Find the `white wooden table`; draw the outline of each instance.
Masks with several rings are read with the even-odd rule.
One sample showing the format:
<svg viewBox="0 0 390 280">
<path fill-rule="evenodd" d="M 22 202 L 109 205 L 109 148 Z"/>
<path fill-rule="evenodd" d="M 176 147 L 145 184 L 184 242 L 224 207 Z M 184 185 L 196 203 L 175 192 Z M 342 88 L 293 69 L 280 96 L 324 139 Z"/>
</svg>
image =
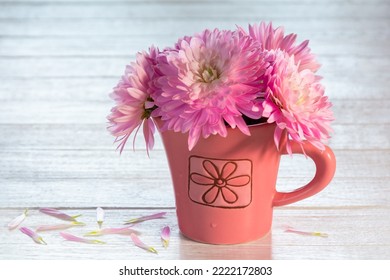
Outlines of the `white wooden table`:
<svg viewBox="0 0 390 280">
<path fill-rule="evenodd" d="M 264 1 L 236 0 L 161 1 L 55 0 L 0 0 L 0 241 L 0 259 L 390 259 L 390 99 L 389 95 L 390 41 L 390 3 L 386 1 L 298 0 Z M 115 151 L 112 138 L 106 130 L 106 118 L 113 103 L 108 96 L 129 61 L 133 60 L 135 53 L 153 44 L 162 47 L 174 44 L 178 37 L 214 27 L 234 29 L 236 24 L 245 25 L 261 21 L 273 21 L 275 26 L 284 25 L 288 33 L 293 32 L 299 34 L 299 40 L 310 39 L 311 48 L 323 65 L 320 72 L 335 110 L 334 135 L 330 143 L 336 155 L 338 164 L 336 175 L 329 187 L 314 197 L 292 205 L 275 209 L 272 232 L 263 239 L 242 245 L 222 246 L 199 244 L 180 235 L 177 224 L 172 186 L 162 144 L 159 139 L 149 160 L 140 137 L 135 154 L 129 149 L 120 156 Z M 120 226 L 125 219 L 164 211 L 168 213 L 165 219 L 149 221 L 137 226 L 145 243 L 155 246 L 160 254 L 156 255 L 134 247 L 128 236 L 105 236 L 106 245 L 95 245 L 66 242 L 55 232 L 42 233 L 48 246 L 37 245 L 17 230 L 9 231 L 6 226 L 10 220 L 29 207 L 30 215 L 22 225 L 32 227 L 58 221 L 38 212 L 39 207 L 54 207 L 71 214 L 84 214 L 80 219 L 88 226 L 69 230 L 73 234 L 79 235 L 96 228 L 94 209 L 99 206 L 106 210 L 105 226 Z M 307 182 L 313 174 L 313 162 L 298 156 L 283 158 L 278 181 L 279 190 L 292 189 Z M 329 238 L 284 233 L 284 224 L 301 230 L 326 232 Z M 171 245 L 166 249 L 161 247 L 159 231 L 165 224 L 172 228 Z"/>
</svg>

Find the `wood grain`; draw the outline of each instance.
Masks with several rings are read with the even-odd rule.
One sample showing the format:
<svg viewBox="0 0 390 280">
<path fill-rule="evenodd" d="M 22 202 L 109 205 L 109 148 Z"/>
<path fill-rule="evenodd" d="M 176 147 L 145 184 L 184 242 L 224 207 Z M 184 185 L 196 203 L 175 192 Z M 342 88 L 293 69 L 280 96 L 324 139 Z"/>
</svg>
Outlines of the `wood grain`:
<svg viewBox="0 0 390 280">
<path fill-rule="evenodd" d="M 63 150 L 105 150 L 111 153 L 112 157 L 116 158 L 120 155 L 115 150 L 118 144 L 114 144 L 115 137 L 111 136 L 107 130 L 106 120 L 101 116 L 96 116 L 96 120 L 100 119 L 101 123 L 86 124 L 60 123 L 47 124 L 37 123 L 15 124 L 0 124 L 0 128 L 7 137 L 0 138 L 0 144 L 5 149 L 29 151 L 32 150 L 54 150 L 58 149 Z M 390 124 L 382 124 L 381 123 L 372 125 L 366 124 L 337 124 L 333 125 L 334 132 L 329 144 L 334 149 L 374 149 L 378 150 L 383 149 L 388 149 L 390 146 L 390 139 L 389 134 Z M 145 145 L 142 134 L 140 132 L 135 143 L 136 150 L 141 156 L 145 155 Z M 157 133 L 154 150 L 162 150 L 163 146 Z M 132 144 L 130 141 L 125 149 L 128 154 L 133 155 Z M 342 135 L 348 130 L 348 138 Z M 150 157 L 155 158 L 153 150 Z M 364 131 L 361 130 L 362 125 L 366 127 Z M 73 139 L 77 134 L 77 140 Z M 93 117 L 88 117 L 93 121 Z M 22 117 L 19 121 L 23 121 Z M 102 111 L 103 114 L 107 113 Z"/>
<path fill-rule="evenodd" d="M 108 95 L 117 83 L 124 69 L 125 65 L 128 61 L 127 60 L 118 65 L 119 73 L 114 77 L 89 76 L 79 77 L 73 76 L 63 77 L 59 76 L 55 77 L 49 76 L 47 72 L 45 76 L 37 77 L 33 76 L 29 77 L 4 77 L 0 86 L 0 90 L 5 93 L 0 96 L 0 100 L 7 100 L 7 102 L 25 101 L 48 101 L 55 102 L 59 100 L 78 102 L 82 101 L 89 102 L 97 101 L 108 102 Z M 333 80 L 329 79 L 322 73 L 324 77 L 324 84 L 326 87 L 326 92 L 332 100 L 339 99 L 348 99 L 348 106 L 355 106 L 354 103 L 360 99 L 369 100 L 380 100 L 384 102 L 389 99 L 388 89 L 389 87 L 388 81 L 383 81 L 379 83 L 373 83 L 368 80 L 355 83 L 353 79 L 350 80 L 337 78 Z M 363 110 L 367 107 L 363 104 L 358 110 Z M 4 94 L 11 91 L 13 95 Z M 381 106 L 377 109 L 387 109 Z M 54 91 L 57 96 L 52 96 Z M 8 100 L 10 96 L 12 96 L 12 100 Z M 362 75 L 364 75 L 362 68 Z M 348 115 L 350 113 L 344 112 Z"/>
<path fill-rule="evenodd" d="M 57 124 L 92 125 L 91 130 L 98 130 L 94 125 L 103 123 L 111 108 L 115 105 L 108 95 L 103 92 L 96 96 L 96 100 L 89 100 L 83 96 L 75 100 L 68 100 L 68 97 L 59 92 L 57 100 L 44 100 L 27 95 L 21 100 L 8 100 L 1 105 L 3 109 L 0 113 L 0 125 L 13 124 Z M 350 99 L 332 98 L 333 110 L 335 117 L 334 125 L 348 125 L 379 124 L 386 125 L 390 123 L 390 117 L 387 110 L 390 106 L 390 99 L 355 99 L 352 103 Z M 26 106 L 31 106 L 34 113 L 25 110 Z M 52 116 L 50 119 L 46 116 Z M 376 114 L 372 114 L 373 110 Z"/>
<path fill-rule="evenodd" d="M 120 76 L 124 69 L 125 65 L 134 60 L 133 56 L 119 58 L 115 57 L 85 57 L 81 58 L 75 57 L 27 57 L 13 58 L 4 57 L 2 61 L 7 62 L 0 65 L 0 70 L 5 78 L 29 78 L 33 70 L 35 78 L 84 77 L 111 77 Z M 364 83 L 369 82 L 388 83 L 388 77 L 385 70 L 389 68 L 389 61 L 380 57 L 368 57 L 371 63 L 367 64 L 367 58 L 360 56 L 330 56 L 322 66 L 321 74 L 332 80 L 345 81 L 352 81 L 359 78 L 360 81 Z M 365 72 L 365 76 L 362 76 L 363 67 Z M 372 92 L 367 92 L 368 96 L 371 96 Z M 342 75 L 348 71 L 348 76 Z"/>
<path fill-rule="evenodd" d="M 24 235 L 16 231 L 0 231 L 2 246 L 0 253 L 0 259 L 102 259 L 141 259 L 148 260 L 171 259 L 302 259 L 306 260 L 317 259 L 388 259 L 390 255 L 390 220 L 382 215 L 390 210 L 386 208 L 378 208 L 374 209 L 361 207 L 353 209 L 276 209 L 274 213 L 274 221 L 272 231 L 265 237 L 253 242 L 237 245 L 208 245 L 194 242 L 181 235 L 178 229 L 174 210 L 162 209 L 168 213 L 165 219 L 148 221 L 133 227 L 140 232 L 143 241 L 158 250 L 158 255 L 152 254 L 135 247 L 128 236 L 110 235 L 97 238 L 108 243 L 103 245 L 82 244 L 65 241 L 59 236 L 58 231 L 46 232 L 40 234 L 48 244 L 47 246 L 38 245 Z M 124 220 L 160 211 L 160 209 L 148 210 L 126 209 L 119 210 L 113 209 L 106 209 L 106 220 L 103 225 L 114 227 L 121 226 Z M 67 232 L 81 236 L 90 230 L 96 230 L 95 213 L 93 209 L 61 209 L 70 214 L 83 214 L 79 220 L 85 222 L 86 226 L 67 230 Z M 30 215 L 22 225 L 34 228 L 43 224 L 55 224 L 59 222 L 55 219 L 44 215 L 33 209 Z M 306 231 L 316 231 L 327 233 L 329 237 L 304 236 L 285 232 L 285 225 Z M 166 250 L 162 247 L 159 234 L 161 229 L 164 225 L 169 225 L 172 231 L 170 245 Z M 9 218 L 19 214 L 23 209 L 0 210 L 0 224 L 6 224 Z M 381 231 L 367 233 L 367 228 L 381 228 Z M 23 255 L 17 248 L 23 248 Z"/>
<path fill-rule="evenodd" d="M 158 46 L 170 46 L 178 39 L 167 36 L 156 34 L 151 35 L 143 35 L 135 37 L 111 36 L 71 36 L 3 36 L 0 52 L 0 57 L 26 57 L 35 56 L 58 57 L 92 57 L 94 58 L 102 56 L 115 57 L 124 57 L 128 58 L 138 52 L 149 47 L 152 42 Z M 306 39 L 310 39 L 310 46 L 319 59 L 334 55 L 342 55 L 349 56 L 353 55 L 366 56 L 381 56 L 390 54 L 390 50 L 386 48 L 387 37 L 381 37 L 379 33 L 376 33 L 377 37 L 373 40 L 370 40 L 365 37 L 357 36 L 350 38 L 341 37 L 337 41 L 333 41 L 320 37 L 313 39 L 313 37 L 304 38 L 302 34 L 298 34 L 298 41 L 302 41 Z M 290 30 L 286 30 L 286 33 L 296 33 L 299 31 Z"/>
<path fill-rule="evenodd" d="M 264 12 L 264 15 L 256 15 L 239 19 L 233 19 L 233 22 L 229 17 L 212 19 L 206 18 L 188 18 L 184 17 L 168 20 L 165 18 L 159 18 L 159 15 L 152 19 L 146 21 L 141 18 L 113 19 L 46 19 L 0 20 L 0 36 L 92 36 L 119 36 L 125 34 L 128 36 L 163 35 L 173 38 L 187 34 L 192 34 L 206 28 L 212 29 L 216 27 L 223 29 L 230 29 L 235 28 L 235 24 L 247 26 L 248 22 L 257 22 L 260 20 L 270 21 L 271 20 L 277 25 L 289 26 L 289 30 L 293 30 L 304 38 L 313 38 L 313 40 L 320 37 L 330 40 L 336 36 L 342 36 L 346 38 L 353 38 L 357 36 L 363 36 L 374 39 L 378 38 L 386 38 L 390 31 L 386 28 L 389 22 L 389 18 L 379 18 L 374 21 L 367 18 L 359 20 L 359 29 L 356 28 L 356 24 L 352 19 L 302 18 L 290 18 L 274 19 L 268 16 Z M 169 10 L 162 10 L 160 14 L 165 14 Z M 315 30 L 322 30 L 320 33 Z M 176 27 L 181 25 L 181 29 Z M 128 26 L 132 27 L 130 30 Z"/>
<path fill-rule="evenodd" d="M 0 0 L 0 259 L 288 259 L 390 259 L 390 109 L 388 70 L 390 65 L 390 3 L 384 0 L 365 1 L 313 0 L 243 0 L 239 1 L 121 0 L 14 0 Z M 174 195 L 168 167 L 161 141 L 157 135 L 155 150 L 148 159 L 140 133 L 136 146 L 137 152 L 133 153 L 130 146 L 122 156 L 115 152 L 114 139 L 106 130 L 106 118 L 113 103 L 107 96 L 119 79 L 126 64 L 133 60 L 136 53 L 154 44 L 162 48 L 173 45 L 180 36 L 192 34 L 206 28 L 234 29 L 236 24 L 244 26 L 262 20 L 273 20 L 274 26 L 283 25 L 287 33 L 298 33 L 298 42 L 310 38 L 310 46 L 322 65 L 319 75 L 323 76 L 327 94 L 332 102 L 336 119 L 333 126 L 334 134 L 329 144 L 336 153 L 337 171 L 334 179 L 328 187 L 318 195 L 288 206 L 275 208 L 272 232 L 264 238 L 250 243 L 231 246 L 215 246 L 193 242 L 180 234 L 176 220 Z M 106 226 L 119 226 L 124 219 L 164 211 L 169 212 L 166 219 L 149 221 L 137 226 L 145 243 L 155 246 L 160 254 L 154 255 L 134 247 L 128 236 L 105 236 L 106 245 L 101 246 L 66 242 L 55 231 L 43 234 L 48 246 L 39 246 L 17 230 L 9 232 L 5 225 L 26 208 L 31 208 L 31 214 L 23 224 L 33 228 L 41 224 L 59 222 L 38 212 L 38 207 L 55 207 L 74 214 L 81 213 L 87 227 L 68 230 L 79 235 L 96 228 L 94 209 L 99 206 L 106 208 Z M 314 163 L 297 154 L 294 158 L 282 157 L 277 187 L 281 191 L 289 191 L 307 183 L 314 174 Z M 327 232 L 328 239 L 283 232 L 285 224 L 301 230 Z M 161 247 L 159 231 L 166 224 L 172 228 L 171 246 L 166 250 Z"/>
<path fill-rule="evenodd" d="M 2 187 L 2 195 L 0 199 L 0 205 L 7 207 L 21 207 L 49 205 L 53 207 L 63 206 L 64 201 L 73 207 L 85 207 L 92 203 L 96 206 L 147 207 L 174 207 L 173 192 L 168 165 L 163 150 L 153 152 L 152 159 L 148 159 L 144 153 L 133 153 L 120 158 L 109 151 L 62 150 L 56 151 L 39 150 L 4 153 L 0 153 L 2 159 L 5 164 L 0 172 L 0 183 Z M 334 180 L 324 192 L 316 196 L 301 202 L 297 205 L 321 206 L 368 205 L 390 205 L 389 192 L 389 179 L 390 157 L 389 150 L 381 151 L 342 151 L 335 151 L 338 167 Z M 294 156 L 294 158 L 282 157 L 277 185 L 280 191 L 289 191 L 305 184 L 311 179 L 314 173 L 314 164 L 302 156 Z"/>
<path fill-rule="evenodd" d="M 224 3 L 212 1 L 207 2 L 189 1 L 184 6 L 181 2 L 156 1 L 147 3 L 147 5 L 143 2 L 135 2 L 131 4 L 124 2 L 109 3 L 107 2 L 97 2 L 92 5 L 86 2 L 54 3 L 47 2 L 40 5 L 19 5 L 16 3 L 6 3 L 7 9 L 0 10 L 0 19 L 32 19 L 36 18 L 43 19 L 102 19 L 135 19 L 152 20 L 164 18 L 171 20 L 174 19 L 208 18 L 206 19 L 221 18 L 226 18 L 229 14 L 229 19 L 246 18 L 256 15 L 265 15 L 272 18 L 291 18 L 291 14 L 299 18 L 343 18 L 359 18 L 387 18 L 388 3 L 379 3 L 376 5 L 365 5 L 364 11 L 361 4 L 343 4 L 349 9 L 340 9 L 340 3 L 316 3 L 310 7 L 310 14 L 307 13 L 308 4 L 299 2 L 273 2 L 273 9 L 269 9 L 266 5 L 253 5 L 253 2 L 247 2 L 243 1 L 237 2 Z M 167 13 L 162 12 L 162 8 L 171 12 Z"/>
</svg>

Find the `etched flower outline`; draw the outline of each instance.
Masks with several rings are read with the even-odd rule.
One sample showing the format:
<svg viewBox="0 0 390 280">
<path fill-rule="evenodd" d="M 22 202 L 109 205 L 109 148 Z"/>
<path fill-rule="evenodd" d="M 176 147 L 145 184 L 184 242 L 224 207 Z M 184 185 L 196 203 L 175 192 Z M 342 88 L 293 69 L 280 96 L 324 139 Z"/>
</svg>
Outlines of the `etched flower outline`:
<svg viewBox="0 0 390 280">
<path fill-rule="evenodd" d="M 234 204 L 239 198 L 237 194 L 234 190 L 234 188 L 244 187 L 249 183 L 251 179 L 249 175 L 237 175 L 236 171 L 238 167 L 236 162 L 229 161 L 224 164 L 221 171 L 216 164 L 209 160 L 205 160 L 201 163 L 207 175 L 199 174 L 201 173 L 194 172 L 190 174 L 190 180 L 196 184 L 206 186 L 211 186 L 207 190 L 202 196 L 202 200 L 204 203 L 209 205 L 214 203 L 220 195 L 224 201 L 229 204 Z"/>
</svg>

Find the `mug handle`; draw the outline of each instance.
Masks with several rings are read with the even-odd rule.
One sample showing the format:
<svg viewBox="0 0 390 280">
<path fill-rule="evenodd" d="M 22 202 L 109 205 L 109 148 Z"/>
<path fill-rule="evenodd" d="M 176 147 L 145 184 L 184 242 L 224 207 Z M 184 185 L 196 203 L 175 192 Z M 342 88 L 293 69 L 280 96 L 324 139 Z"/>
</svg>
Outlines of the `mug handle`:
<svg viewBox="0 0 390 280">
<path fill-rule="evenodd" d="M 322 151 L 307 142 L 305 142 L 304 146 L 306 155 L 311 158 L 314 162 L 316 167 L 316 172 L 314 178 L 306 185 L 291 192 L 276 192 L 273 201 L 273 206 L 281 206 L 293 203 L 314 195 L 324 189 L 329 183 L 332 179 L 335 173 L 336 165 L 336 161 L 335 156 L 332 150 L 327 146 L 325 146 L 325 150 Z M 292 153 L 303 154 L 302 148 L 298 143 L 291 141 Z M 281 150 L 281 154 L 284 155 L 288 154 L 285 147 Z"/>
</svg>

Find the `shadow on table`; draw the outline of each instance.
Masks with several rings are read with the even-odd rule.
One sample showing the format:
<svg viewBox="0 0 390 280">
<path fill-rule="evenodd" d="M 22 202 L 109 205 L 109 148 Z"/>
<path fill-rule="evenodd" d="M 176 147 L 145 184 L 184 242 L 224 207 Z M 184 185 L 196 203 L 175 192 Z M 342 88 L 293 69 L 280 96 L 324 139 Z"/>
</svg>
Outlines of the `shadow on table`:
<svg viewBox="0 0 390 280">
<path fill-rule="evenodd" d="M 212 260 L 216 259 L 221 260 L 235 260 L 233 259 L 241 260 L 245 259 L 262 260 L 267 260 L 272 259 L 272 232 L 270 232 L 264 237 L 255 241 L 242 244 L 232 245 L 213 245 L 196 242 L 180 234 L 181 236 L 179 243 L 180 253 L 180 259 L 195 259 Z"/>
</svg>

